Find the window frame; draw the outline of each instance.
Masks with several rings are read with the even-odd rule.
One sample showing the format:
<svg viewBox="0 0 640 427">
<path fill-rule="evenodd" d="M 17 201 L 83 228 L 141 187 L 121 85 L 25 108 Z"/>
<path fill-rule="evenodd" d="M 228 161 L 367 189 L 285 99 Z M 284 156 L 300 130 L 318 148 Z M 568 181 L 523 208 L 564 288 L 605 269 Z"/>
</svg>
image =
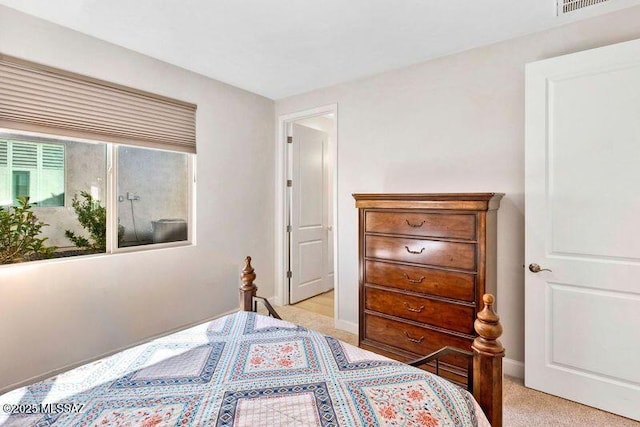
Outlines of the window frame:
<svg viewBox="0 0 640 427">
<path fill-rule="evenodd" d="M 135 144 L 128 144 L 102 141 L 97 139 L 88 139 L 44 134 L 0 128 L 0 139 L 13 140 L 43 144 L 62 143 L 66 141 L 90 144 L 104 145 L 106 157 L 105 198 L 103 202 L 106 209 L 106 245 L 105 252 L 101 253 L 55 258 L 1 265 L 0 268 L 28 264 L 35 262 L 53 262 L 61 260 L 79 259 L 116 254 L 140 252 L 151 250 L 180 247 L 195 246 L 195 236 L 196 154 L 187 152 L 148 147 L 141 147 Z M 169 152 L 187 156 L 187 213 L 186 217 L 187 227 L 187 240 L 122 247 L 118 247 L 118 196 L 117 192 L 118 166 L 118 149 L 122 146 Z M 51 207 L 32 206 L 37 217 L 38 209 L 67 208 L 71 205 L 66 195 L 67 185 L 68 165 L 65 148 L 65 161 L 64 176 L 65 198 L 63 206 Z"/>
<path fill-rule="evenodd" d="M 194 189 L 196 181 L 195 176 L 195 159 L 196 155 L 184 152 L 143 147 L 132 145 L 112 143 L 105 143 L 108 145 L 107 152 L 107 180 L 106 191 L 109 204 L 105 203 L 107 207 L 107 228 L 106 253 L 125 253 L 136 252 L 148 249 L 156 249 L 195 245 L 193 232 L 195 193 Z M 129 146 L 135 148 L 147 149 L 170 152 L 187 156 L 187 181 L 188 185 L 187 204 L 187 240 L 161 243 L 152 243 L 123 247 L 119 247 L 117 238 L 118 228 L 118 197 L 117 193 L 118 183 L 118 146 Z M 112 196 L 110 201 L 108 196 Z"/>
</svg>

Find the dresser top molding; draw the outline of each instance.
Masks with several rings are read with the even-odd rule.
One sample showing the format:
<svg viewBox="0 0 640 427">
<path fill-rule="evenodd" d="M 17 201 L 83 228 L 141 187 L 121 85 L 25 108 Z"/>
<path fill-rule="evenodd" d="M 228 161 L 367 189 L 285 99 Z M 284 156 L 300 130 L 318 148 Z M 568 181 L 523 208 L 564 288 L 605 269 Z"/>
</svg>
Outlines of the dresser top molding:
<svg viewBox="0 0 640 427">
<path fill-rule="evenodd" d="M 381 208 L 404 209 L 428 209 L 451 210 L 463 210 L 482 211 L 497 210 L 504 193 L 354 193 L 353 196 L 356 201 L 356 208 Z"/>
</svg>

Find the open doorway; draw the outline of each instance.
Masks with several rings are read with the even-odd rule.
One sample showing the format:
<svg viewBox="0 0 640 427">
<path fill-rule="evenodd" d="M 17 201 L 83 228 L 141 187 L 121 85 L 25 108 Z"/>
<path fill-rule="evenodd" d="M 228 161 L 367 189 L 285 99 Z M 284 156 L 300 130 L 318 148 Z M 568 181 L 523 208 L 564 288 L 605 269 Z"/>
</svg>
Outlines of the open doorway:
<svg viewBox="0 0 640 427">
<path fill-rule="evenodd" d="M 334 318 L 335 309 L 336 265 L 335 249 L 336 231 L 334 224 L 335 212 L 335 168 L 337 135 L 335 105 L 325 108 L 281 117 L 284 189 L 282 196 L 283 210 L 283 224 L 286 231 L 282 243 L 282 277 L 281 300 L 284 306 L 288 304 L 313 313 Z"/>
</svg>

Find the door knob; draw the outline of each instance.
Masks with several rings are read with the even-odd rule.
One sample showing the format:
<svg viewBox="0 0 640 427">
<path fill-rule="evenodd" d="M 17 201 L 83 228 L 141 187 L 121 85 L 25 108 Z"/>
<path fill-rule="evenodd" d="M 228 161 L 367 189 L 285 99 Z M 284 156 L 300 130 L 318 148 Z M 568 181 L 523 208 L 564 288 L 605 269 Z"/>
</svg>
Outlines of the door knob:
<svg viewBox="0 0 640 427">
<path fill-rule="evenodd" d="M 552 270 L 544 268 L 541 268 L 538 264 L 534 263 L 533 263 L 529 265 L 529 270 L 534 273 L 538 273 L 542 271 L 547 271 L 551 272 Z"/>
<path fill-rule="evenodd" d="M 327 225 L 327 230 L 330 231 L 332 231 L 332 227 L 333 228 L 330 224 L 328 227 Z"/>
</svg>

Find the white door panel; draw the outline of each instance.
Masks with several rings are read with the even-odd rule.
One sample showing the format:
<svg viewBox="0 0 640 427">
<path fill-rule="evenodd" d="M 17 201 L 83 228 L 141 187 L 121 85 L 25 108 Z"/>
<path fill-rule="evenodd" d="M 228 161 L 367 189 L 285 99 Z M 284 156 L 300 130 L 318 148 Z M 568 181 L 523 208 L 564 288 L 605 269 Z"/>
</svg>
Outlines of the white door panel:
<svg viewBox="0 0 640 427">
<path fill-rule="evenodd" d="M 331 289 L 334 285 L 326 264 L 330 257 L 328 220 L 329 216 L 327 179 L 329 164 L 328 157 L 328 138 L 327 133 L 296 124 L 292 124 L 293 141 L 291 149 L 292 153 L 291 223 L 290 268 L 292 274 L 290 280 L 290 303 L 295 303 Z"/>
<path fill-rule="evenodd" d="M 323 225 L 323 193 L 324 187 L 323 183 L 324 151 L 324 140 L 322 135 L 313 135 L 314 131 L 310 129 L 303 132 L 296 126 L 296 146 L 294 146 L 295 160 L 298 164 L 294 168 L 298 172 L 295 180 L 298 191 L 294 192 L 299 198 L 298 211 L 299 219 L 298 226 L 312 229 L 321 228 Z"/>
<path fill-rule="evenodd" d="M 549 178 L 551 193 L 551 225 L 553 232 L 551 246 L 553 253 L 640 259 L 640 239 L 629 239 L 630 235 L 640 236 L 640 221 L 635 220 L 640 212 L 640 200 L 635 189 L 628 187 L 630 183 L 638 184 L 638 162 L 640 158 L 640 144 L 632 143 L 640 140 L 640 99 L 637 92 L 628 88 L 640 88 L 640 73 L 638 66 L 611 71 L 601 71 L 574 77 L 553 79 L 548 82 L 550 117 L 549 142 Z M 575 215 L 575 208 L 586 207 L 579 216 Z M 596 196 L 598 203 L 591 203 Z"/>
<path fill-rule="evenodd" d="M 537 389 L 636 419 L 640 418 L 640 264 L 640 48 L 640 40 L 530 64 L 527 68 L 526 147 L 526 264 L 535 263 L 551 270 L 537 273 L 525 272 L 525 385 Z"/>
<path fill-rule="evenodd" d="M 312 282 L 322 280 L 323 274 L 322 264 L 318 261 L 321 260 L 323 255 L 323 244 L 322 240 L 314 240 L 316 241 L 303 242 L 298 245 L 300 262 L 298 271 L 299 275 L 299 286 L 306 285 Z"/>
<path fill-rule="evenodd" d="M 638 369 L 638 356 L 640 352 L 640 341 L 628 338 L 637 334 L 638 324 L 629 323 L 629 319 L 637 318 L 636 314 L 640 309 L 640 300 L 636 297 L 629 298 L 617 292 L 609 292 L 578 286 L 550 283 L 550 314 L 553 321 L 549 323 L 552 328 L 548 335 L 550 351 L 549 362 L 553 365 L 574 369 L 579 372 L 590 373 L 632 384 L 640 382 L 640 369 Z M 598 325 L 597 329 L 604 328 L 604 334 L 594 334 L 591 324 Z M 613 313 L 610 307 L 616 307 Z M 615 352 L 607 351 L 616 348 Z"/>
</svg>

